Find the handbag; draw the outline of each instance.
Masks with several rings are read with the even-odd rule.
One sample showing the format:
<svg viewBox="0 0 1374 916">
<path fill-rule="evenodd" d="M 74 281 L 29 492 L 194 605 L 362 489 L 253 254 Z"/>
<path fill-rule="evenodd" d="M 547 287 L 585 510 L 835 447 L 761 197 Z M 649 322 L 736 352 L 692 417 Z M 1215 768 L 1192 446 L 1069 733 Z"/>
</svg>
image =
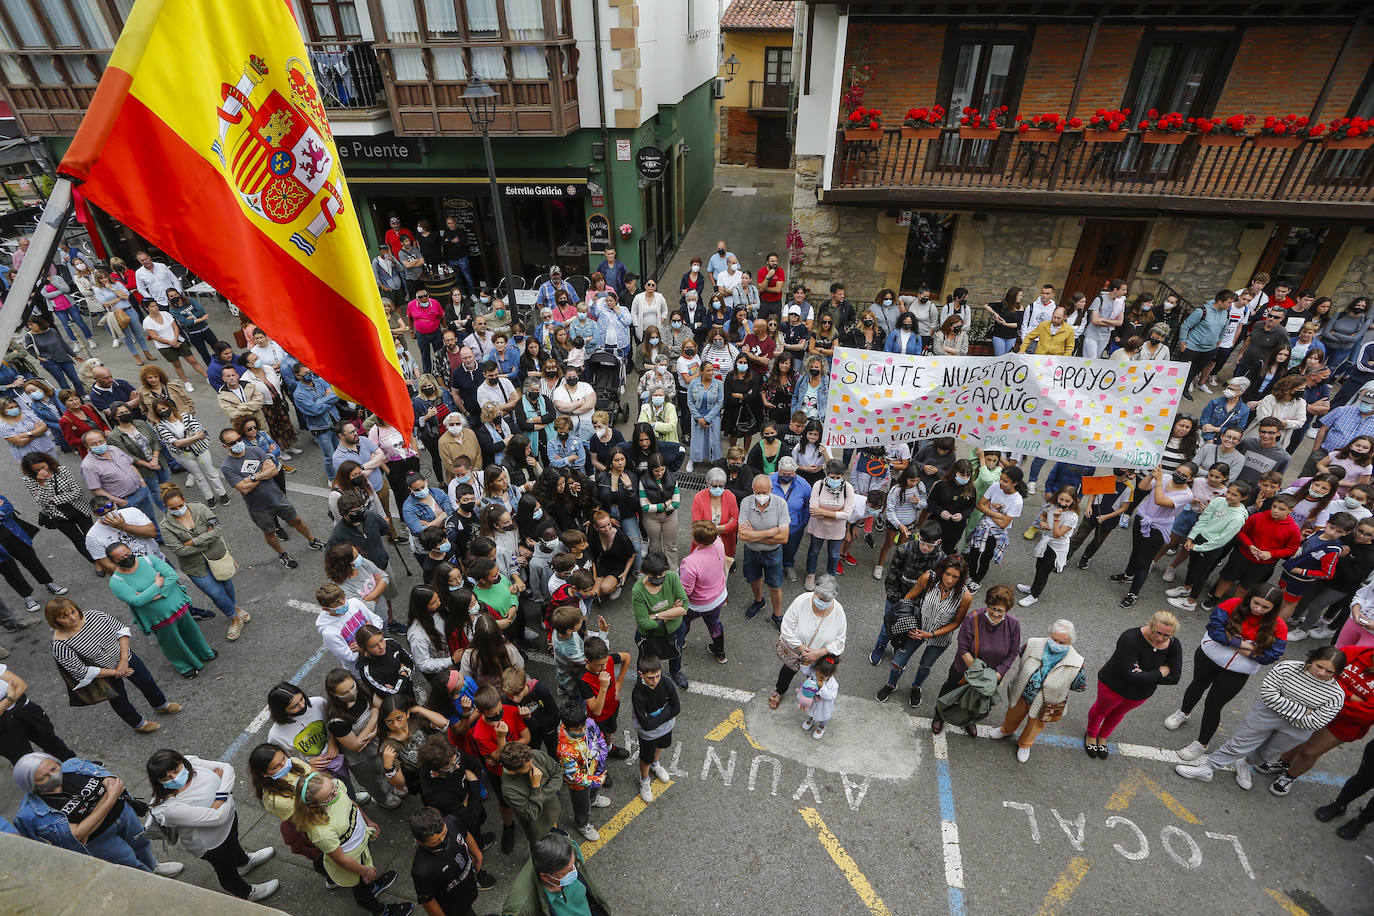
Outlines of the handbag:
<svg viewBox="0 0 1374 916">
<path fill-rule="evenodd" d="M 789 670 L 794 672 L 799 671 L 801 664 L 800 650 L 792 647 L 779 635 L 775 648 L 777 656 L 782 664 Z M 820 628 L 819 621 L 810 639 L 814 639 Z M 809 645 L 809 639 L 804 643 Z"/>
<path fill-rule="evenodd" d="M 111 677 L 98 677 L 86 685 L 78 687 L 77 682 L 66 670 L 59 665 L 58 670 L 68 691 L 69 705 L 73 707 L 93 706 L 111 699 L 117 694 L 110 685 Z"/>
<path fill-rule="evenodd" d="M 205 557 L 210 572 L 214 579 L 221 582 L 230 580 L 238 570 L 238 564 L 228 550 L 226 545 L 223 553 L 219 558 Z"/>
<path fill-rule="evenodd" d="M 132 323 L 132 319 L 122 307 L 120 308 L 115 308 L 113 312 L 114 316 L 114 320 L 118 327 L 121 331 L 126 328 Z"/>
<path fill-rule="evenodd" d="M 1067 704 L 1067 700 L 1056 702 L 1043 702 L 1039 718 L 1045 723 L 1059 721 L 1063 717 Z"/>
<path fill-rule="evenodd" d="M 658 621 L 659 632 L 640 636 L 640 643 L 641 653 L 647 652 L 654 655 L 664 662 L 675 660 L 680 657 L 680 652 L 673 637 L 668 634 L 666 624 L 662 621 Z"/>
<path fill-rule="evenodd" d="M 51 505 L 43 506 L 40 510 L 38 518 L 40 525 L 51 530 L 57 529 L 65 522 L 79 522 L 79 512 L 74 507 L 64 503 L 56 503 Z"/>
</svg>

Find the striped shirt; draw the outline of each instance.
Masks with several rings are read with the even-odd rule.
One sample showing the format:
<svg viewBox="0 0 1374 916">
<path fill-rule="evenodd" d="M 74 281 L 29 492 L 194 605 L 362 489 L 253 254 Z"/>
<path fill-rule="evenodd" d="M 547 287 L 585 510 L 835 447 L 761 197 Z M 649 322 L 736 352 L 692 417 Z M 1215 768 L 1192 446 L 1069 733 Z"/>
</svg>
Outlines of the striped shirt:
<svg viewBox="0 0 1374 916">
<path fill-rule="evenodd" d="M 1336 717 L 1345 702 L 1345 693 L 1335 679 L 1321 681 L 1306 672 L 1304 662 L 1296 660 L 1278 662 L 1262 681 L 1261 698 L 1265 705 L 1300 729 L 1314 731 L 1323 728 Z"/>
<path fill-rule="evenodd" d="M 160 438 L 173 450 L 183 454 L 199 455 L 209 449 L 205 439 L 198 440 L 185 448 L 175 446 L 175 441 L 193 436 L 205 429 L 193 413 L 181 414 L 180 420 L 164 419 L 158 421 L 155 427 Z"/>
<path fill-rule="evenodd" d="M 53 477 L 46 481 L 41 482 L 26 475 L 21 478 L 30 495 L 41 509 L 61 505 L 73 506 L 80 514 L 90 517 L 89 503 L 90 494 L 72 475 L 65 467 L 56 466 Z"/>
<path fill-rule="evenodd" d="M 51 646 L 52 654 L 60 668 L 74 679 L 78 688 L 88 684 L 98 677 L 101 669 L 117 667 L 120 659 L 120 637 L 130 637 L 130 630 L 118 620 L 98 610 L 84 611 L 84 621 L 81 631 L 67 639 L 53 639 Z"/>
</svg>

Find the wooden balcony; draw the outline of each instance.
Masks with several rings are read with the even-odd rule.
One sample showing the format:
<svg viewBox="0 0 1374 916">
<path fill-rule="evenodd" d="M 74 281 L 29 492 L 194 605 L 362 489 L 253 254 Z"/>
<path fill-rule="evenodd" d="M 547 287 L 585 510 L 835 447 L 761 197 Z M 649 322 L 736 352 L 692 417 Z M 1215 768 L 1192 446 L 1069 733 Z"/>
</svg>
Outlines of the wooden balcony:
<svg viewBox="0 0 1374 916">
<path fill-rule="evenodd" d="M 73 136 L 94 96 L 98 79 L 109 57 L 110 50 L 68 49 L 70 50 L 4 51 L 15 64 L 5 73 L 4 88 L 21 131 L 28 136 Z"/>
<path fill-rule="evenodd" d="M 390 114 L 380 67 L 370 42 L 360 41 L 307 42 L 307 49 L 322 99 L 332 121 L 354 121 L 379 119 Z"/>
<path fill-rule="evenodd" d="M 468 80 L 438 78 L 432 52 L 440 45 L 379 45 L 375 46 L 385 80 L 390 84 L 387 93 L 396 134 L 410 136 L 471 135 L 481 133 L 471 122 L 462 99 Z M 542 79 L 483 79 L 497 94 L 495 119 L 489 131 L 494 136 L 564 136 L 580 128 L 575 65 L 565 73 L 562 61 L 569 54 L 575 60 L 576 50 L 572 39 L 532 43 L 545 49 L 550 76 Z M 398 79 L 395 54 L 417 51 L 424 55 L 426 79 Z M 441 48 L 450 51 L 479 45 L 448 41 Z M 512 72 L 510 55 L 506 54 L 506 73 Z"/>
<path fill-rule="evenodd" d="M 885 130 L 872 140 L 847 141 L 838 133 L 830 188 L 821 192 L 821 199 L 830 203 L 902 204 L 929 208 L 1091 212 L 1095 215 L 1142 216 L 1166 214 L 1374 221 L 1374 150 L 1328 148 L 1321 140 L 1307 139 L 1294 148 L 1265 147 L 1262 138 L 1248 136 L 1231 146 L 1206 145 L 1194 134 L 1176 145 L 1145 144 L 1137 131 L 1118 142 L 1095 142 L 1091 133 L 1067 132 L 1046 142 L 1028 142 L 1012 130 L 984 140 L 962 139 L 959 130 L 947 127 L 932 137 L 903 139 L 899 130 Z"/>
<path fill-rule="evenodd" d="M 773 83 L 750 80 L 749 85 L 749 110 L 759 112 L 786 112 L 789 107 L 791 85 L 786 83 Z"/>
</svg>

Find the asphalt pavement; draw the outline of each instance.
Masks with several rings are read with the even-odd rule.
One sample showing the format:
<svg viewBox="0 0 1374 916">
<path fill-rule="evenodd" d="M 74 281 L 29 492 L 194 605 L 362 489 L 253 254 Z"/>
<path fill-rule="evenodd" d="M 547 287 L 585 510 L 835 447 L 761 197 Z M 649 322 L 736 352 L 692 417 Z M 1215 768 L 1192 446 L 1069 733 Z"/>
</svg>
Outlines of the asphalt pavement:
<svg viewBox="0 0 1374 916">
<path fill-rule="evenodd" d="M 1246 793 L 1224 772 L 1208 785 L 1174 775 L 1172 752 L 1192 738 L 1162 725 L 1181 697 L 1182 686 L 1164 688 L 1119 727 L 1109 760 L 1088 759 L 1080 740 L 1095 686 L 1071 699 L 1064 720 L 1048 727 L 1025 765 L 1016 762 L 1011 743 L 969 738 L 956 728 L 933 738 L 927 718 L 953 652 L 939 659 L 920 709 L 908 708 L 906 683 L 883 705 L 873 699 L 887 672 L 867 660 L 880 620 L 884 591 L 870 575 L 877 551 L 858 543 L 859 565 L 840 578 L 839 600 L 848 618 L 848 645 L 837 674 L 840 695 L 834 720 L 822 742 L 812 741 L 790 696 L 776 712 L 766 702 L 777 671 L 776 634 L 765 615 L 746 621 L 747 589 L 735 572 L 725 621 L 728 664 L 716 663 L 700 626 L 688 639 L 684 667 L 692 681 L 666 760 L 672 777 L 649 806 L 638 800 L 632 768 L 615 762 L 611 807 L 594 811 L 603 840 L 587 846 L 589 867 L 619 913 L 975 914 L 1224 912 L 1370 914 L 1374 888 L 1371 834 L 1350 843 L 1311 815 L 1355 768 L 1359 747 L 1333 750 L 1284 799 L 1270 796 L 1263 776 Z M 280 567 L 236 498 L 219 514 L 243 569 L 236 578 L 240 603 L 254 615 L 238 642 L 227 643 L 223 618 L 200 624 L 219 656 L 194 682 L 180 679 L 147 636 L 133 642 L 167 693 L 185 707 L 152 736 L 134 735 L 106 708 L 69 708 L 49 652 L 46 626 L 0 636 L 14 667 L 78 754 L 103 761 L 145 796 L 144 762 L 161 746 L 246 766 L 247 751 L 265 737 L 264 695 L 280 679 L 295 679 L 317 696 L 329 665 L 314 627 L 313 592 L 323 580 L 322 559 L 293 532 L 287 547 L 302 563 L 295 571 Z M 1039 605 L 1015 609 L 1026 636 L 1040 635 L 1060 616 L 1076 622 L 1079 648 L 1092 672 L 1107 658 L 1120 632 L 1166 606 L 1157 574 L 1131 611 L 1115 606 L 1123 590 L 1105 579 L 1124 562 L 1130 538 L 1117 531 L 1086 572 L 1072 566 L 1053 578 Z M 325 892 L 322 881 L 280 841 L 277 821 L 261 812 L 242 769 L 236 795 L 244 847 L 274 844 L 279 853 L 253 876 L 281 878 L 282 889 L 266 903 L 299 916 L 352 910 L 347 891 Z M 81 606 L 129 616 L 62 537 L 44 530 L 37 539 L 39 553 Z M 386 900 L 413 899 L 408 873 L 413 846 L 404 821 L 418 803 L 411 798 L 396 812 L 371 811 L 384 830 L 372 849 L 379 866 L 402 872 Z M 329 536 L 322 458 L 306 436 L 287 493 L 318 537 Z M 1041 502 L 1032 496 L 1004 561 L 983 586 L 1031 581 L 1031 544 L 1018 536 Z M 488 851 L 487 867 L 501 882 L 482 896 L 477 912 L 496 912 L 524 856 Z M 633 624 L 628 592 L 606 610 L 613 648 L 630 649 Z M 2 461 L 0 491 L 34 519 L 14 461 Z M 1257 679 L 1225 710 L 1219 744 L 1258 697 Z M 1184 616 L 1179 632 L 1188 662 L 1205 624 L 1201 611 Z M 126 351 L 110 351 L 105 334 L 97 354 L 124 379 L 137 379 Z M 207 385 L 196 384 L 198 414 L 212 431 L 223 424 Z M 209 865 L 192 861 L 180 880 L 215 888 Z M 8 778 L 0 780 L 0 812 L 13 813 L 19 796 Z M 392 561 L 403 596 L 415 583 Z M 53 912 L 57 902 L 37 900 L 30 912 Z M 549 665 L 533 659 L 531 673 L 551 677 Z M 801 593 L 800 581 L 784 588 L 785 601 Z"/>
</svg>

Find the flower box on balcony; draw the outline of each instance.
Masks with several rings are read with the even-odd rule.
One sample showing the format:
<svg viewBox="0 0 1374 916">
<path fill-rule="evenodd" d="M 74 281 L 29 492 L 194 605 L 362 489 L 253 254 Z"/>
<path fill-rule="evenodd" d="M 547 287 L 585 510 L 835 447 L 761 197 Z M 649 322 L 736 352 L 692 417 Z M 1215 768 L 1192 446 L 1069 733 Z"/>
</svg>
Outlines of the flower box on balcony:
<svg viewBox="0 0 1374 916">
<path fill-rule="evenodd" d="M 845 142 L 872 141 L 882 140 L 883 130 L 875 130 L 868 128 L 857 128 L 859 129 L 846 128 L 844 131 Z"/>
<path fill-rule="evenodd" d="M 998 128 L 975 128 L 966 126 L 960 128 L 960 135 L 962 140 L 996 140 L 1002 135 L 1002 129 Z"/>
<path fill-rule="evenodd" d="M 1260 134 L 1253 138 L 1253 144 L 1255 148 L 1264 149 L 1295 149 L 1302 143 L 1304 138 L 1299 136 L 1273 135 Z"/>
<path fill-rule="evenodd" d="M 901 129 L 901 139 L 908 140 L 935 139 L 939 137 L 941 133 L 941 129 L 937 127 L 915 127 L 903 126 Z"/>
<path fill-rule="evenodd" d="M 1200 135 L 1200 145 L 1206 147 L 1234 147 L 1242 145 L 1245 139 L 1245 134 L 1206 133 Z"/>
<path fill-rule="evenodd" d="M 1176 132 L 1147 130 L 1142 133 L 1141 139 L 1143 143 L 1165 145 L 1177 145 L 1183 143 L 1189 134 L 1185 132 Z"/>
<path fill-rule="evenodd" d="M 1113 142 L 1120 142 L 1126 139 L 1128 134 L 1127 130 L 1089 130 L 1084 133 L 1084 139 L 1088 142 L 1102 143 Z"/>
<path fill-rule="evenodd" d="M 1374 147 L 1374 136 L 1352 137 L 1339 137 L 1327 134 L 1323 141 L 1323 146 L 1328 149 L 1345 149 L 1362 150 Z"/>
</svg>

